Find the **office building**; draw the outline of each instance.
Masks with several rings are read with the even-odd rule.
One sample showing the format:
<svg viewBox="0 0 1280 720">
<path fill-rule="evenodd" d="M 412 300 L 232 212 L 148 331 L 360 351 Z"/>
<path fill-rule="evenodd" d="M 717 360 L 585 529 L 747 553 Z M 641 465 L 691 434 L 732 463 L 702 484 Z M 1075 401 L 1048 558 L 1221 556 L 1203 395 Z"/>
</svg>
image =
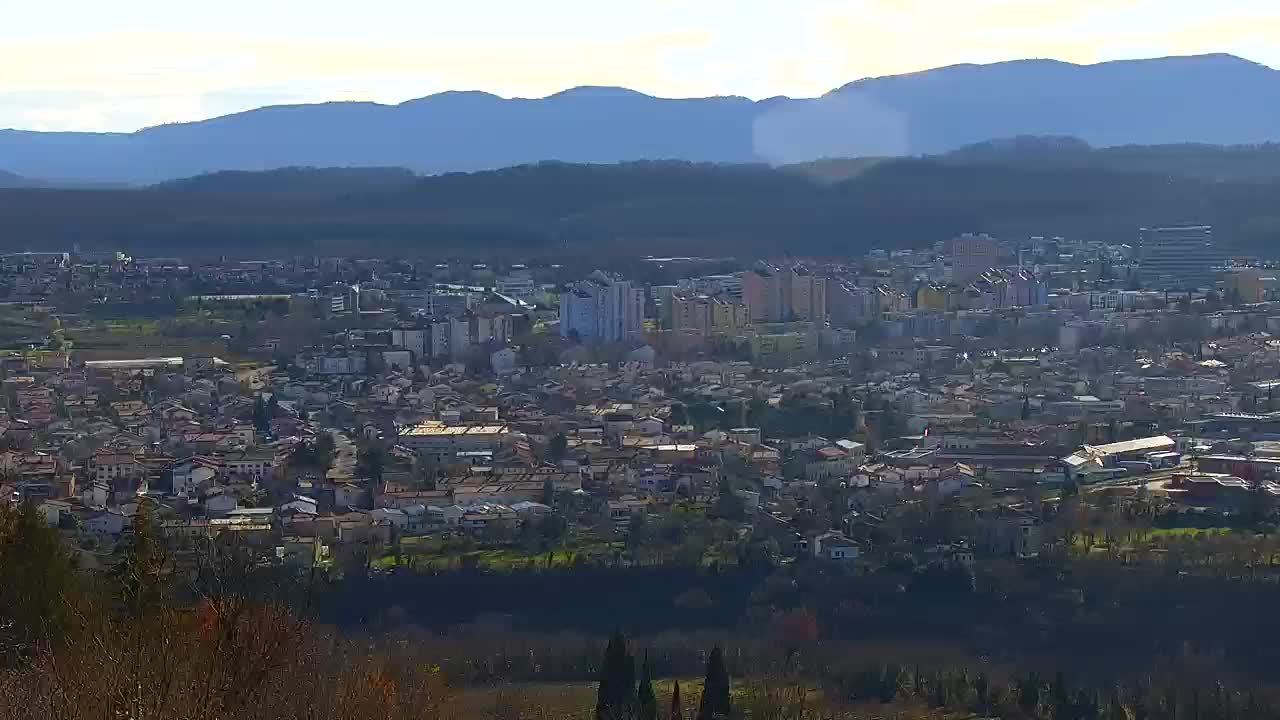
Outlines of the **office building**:
<svg viewBox="0 0 1280 720">
<path fill-rule="evenodd" d="M 523 300 L 532 300 L 536 292 L 536 288 L 530 270 L 514 270 L 509 274 L 497 278 L 495 288 L 497 292 L 503 295 Z"/>
<path fill-rule="evenodd" d="M 1214 245 L 1211 226 L 1184 225 L 1158 228 L 1141 228 L 1140 232 L 1138 253 L 1140 274 L 1144 285 L 1159 289 L 1187 289 L 1213 286 L 1215 276 L 1215 266 L 1222 264 Z"/>
</svg>

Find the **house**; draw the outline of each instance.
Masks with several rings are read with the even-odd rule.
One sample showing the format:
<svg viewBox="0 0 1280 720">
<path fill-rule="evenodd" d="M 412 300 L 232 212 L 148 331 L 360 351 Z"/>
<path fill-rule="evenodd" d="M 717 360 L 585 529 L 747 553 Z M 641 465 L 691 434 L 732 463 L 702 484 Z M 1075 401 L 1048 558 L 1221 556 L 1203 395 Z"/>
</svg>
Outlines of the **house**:
<svg viewBox="0 0 1280 720">
<path fill-rule="evenodd" d="M 809 544 L 809 548 L 815 558 L 832 561 L 845 561 L 857 559 L 860 555 L 860 547 L 854 542 L 838 532 L 830 531 L 815 536 Z"/>
<path fill-rule="evenodd" d="M 404 531 L 413 534 L 426 532 L 435 529 L 443 529 L 446 525 L 442 508 L 420 504 L 415 504 L 402 509 L 407 521 Z"/>
<path fill-rule="evenodd" d="M 276 464 L 276 455 L 274 450 L 268 448 L 243 451 L 226 456 L 223 460 L 226 474 L 231 475 L 237 475 L 260 482 L 273 476 Z"/>
<path fill-rule="evenodd" d="M 309 497 L 300 495 L 295 495 L 291 501 L 279 507 L 280 514 L 299 513 L 311 515 L 316 515 L 318 512 L 318 506 L 317 501 Z"/>
<path fill-rule="evenodd" d="M 608 513 L 616 531 L 623 531 L 629 528 L 634 517 L 647 511 L 649 503 L 642 499 L 624 499 L 608 502 Z"/>
<path fill-rule="evenodd" d="M 1025 558 L 1038 556 L 1042 544 L 1040 519 L 1028 512 L 1001 508 L 997 511 L 979 516 L 978 533 L 978 548 L 993 555 L 1006 557 Z"/>
<path fill-rule="evenodd" d="M 47 527 L 58 527 L 62 516 L 70 514 L 72 508 L 69 503 L 56 500 L 45 500 L 38 505 L 36 509 L 38 514 L 42 517 Z"/>
<path fill-rule="evenodd" d="M 842 480 L 851 477 L 855 471 L 862 463 L 862 458 L 847 452 L 840 446 L 832 446 L 819 448 L 813 453 L 812 460 L 805 464 L 805 479 L 815 482 L 826 482 Z"/>
<path fill-rule="evenodd" d="M 176 496 L 188 496 L 205 483 L 213 480 L 216 473 L 211 467 L 191 462 L 185 462 L 169 469 L 171 493 Z"/>
<path fill-rule="evenodd" d="M 110 488 L 105 482 L 95 482 L 85 487 L 80 496 L 82 505 L 93 508 L 104 508 L 110 495 Z"/>
<path fill-rule="evenodd" d="M 94 514 L 84 520 L 84 527 L 86 532 L 95 536 L 103 536 L 116 537 L 123 533 L 127 521 L 123 514 L 118 511 L 111 510 Z"/>
<path fill-rule="evenodd" d="M 531 519 L 538 520 L 551 513 L 552 509 L 549 505 L 536 502 L 525 501 L 516 503 L 511 506 L 521 517 L 527 521 Z"/>
<path fill-rule="evenodd" d="M 310 537 L 290 536 L 282 539 L 282 544 L 276 547 L 276 556 L 287 564 L 308 568 L 317 566 L 329 558 L 331 548 L 321 542 L 319 538 L 314 536 Z"/>
<path fill-rule="evenodd" d="M 231 493 L 220 493 L 205 498 L 203 504 L 206 514 L 210 517 L 221 517 L 226 515 L 238 507 L 239 503 L 238 499 Z"/>
<path fill-rule="evenodd" d="M 513 528 L 519 524 L 519 515 L 509 506 L 493 504 L 466 506 L 459 522 L 459 526 L 467 530 L 482 531 L 500 527 Z"/>
<path fill-rule="evenodd" d="M 498 376 L 504 376 L 514 374 L 517 368 L 518 356 L 515 350 L 511 348 L 504 348 L 493 352 L 490 356 L 491 364 L 494 374 Z"/>
<path fill-rule="evenodd" d="M 372 510 L 369 514 L 371 522 L 376 525 L 386 525 L 398 531 L 403 531 L 408 527 L 409 521 L 408 515 L 402 510 L 391 508 L 380 508 Z"/>
<path fill-rule="evenodd" d="M 358 507 L 364 507 L 367 503 L 367 494 L 363 486 L 352 483 L 338 483 L 334 488 L 334 506 L 339 508 Z"/>
<path fill-rule="evenodd" d="M 90 461 L 92 475 L 95 480 L 109 484 L 118 478 L 140 478 L 145 471 L 133 453 L 100 452 L 94 454 Z"/>
</svg>

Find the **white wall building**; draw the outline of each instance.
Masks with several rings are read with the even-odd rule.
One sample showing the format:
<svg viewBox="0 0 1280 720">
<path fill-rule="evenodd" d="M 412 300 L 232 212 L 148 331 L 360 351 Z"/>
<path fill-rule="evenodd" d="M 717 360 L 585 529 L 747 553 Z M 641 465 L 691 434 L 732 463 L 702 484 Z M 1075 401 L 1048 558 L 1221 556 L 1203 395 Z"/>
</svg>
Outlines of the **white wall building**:
<svg viewBox="0 0 1280 720">
<path fill-rule="evenodd" d="M 572 284 L 560 294 L 560 334 L 565 337 L 576 337 L 584 341 L 619 342 L 635 338 L 639 334 L 644 316 L 644 291 L 633 288 L 630 281 L 611 276 L 597 270 L 587 280 Z"/>
</svg>

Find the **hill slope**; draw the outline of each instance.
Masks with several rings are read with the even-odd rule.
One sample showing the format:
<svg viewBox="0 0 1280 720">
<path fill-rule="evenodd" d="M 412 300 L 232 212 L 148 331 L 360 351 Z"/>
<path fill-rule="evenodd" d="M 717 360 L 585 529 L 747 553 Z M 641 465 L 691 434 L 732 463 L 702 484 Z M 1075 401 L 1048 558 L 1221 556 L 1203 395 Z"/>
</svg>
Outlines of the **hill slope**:
<svg viewBox="0 0 1280 720">
<path fill-rule="evenodd" d="M 347 193 L 387 190 L 411 184 L 418 177 L 408 169 L 391 167 L 383 168 L 311 168 L 290 167 L 267 171 L 222 171 L 159 183 L 151 189 L 173 192 L 274 193 L 310 193 L 332 195 Z"/>
<path fill-rule="evenodd" d="M 546 160 L 604 163 L 644 159 L 676 159 L 717 162 L 801 162 L 827 157 L 938 154 L 995 137 L 1027 135 L 1074 136 L 1096 146 L 1154 143 L 1238 144 L 1280 140 L 1280 72 L 1232 56 L 1214 55 L 1082 65 L 1040 60 L 956 66 L 905 75 L 865 79 L 812 99 L 775 98 L 755 102 L 742 97 L 665 100 L 618 88 L 578 88 L 540 99 L 505 99 L 479 92 L 447 92 L 389 107 L 365 102 L 270 107 L 204 121 L 156 127 L 127 134 L 0 132 L 0 155 L 9 170 L 29 177 L 58 177 L 68 181 L 149 183 L 223 170 L 262 170 L 298 166 L 402 166 L 421 173 L 483 170 Z"/>
<path fill-rule="evenodd" d="M 0 190 L 1 243 L 129 250 L 137 254 L 200 255 L 274 252 L 335 254 L 514 253 L 565 255 L 726 254 L 753 255 L 807 254 L 853 255 L 871 248 L 927 244 L 968 231 L 987 231 L 1003 236 L 1054 235 L 1120 242 L 1131 242 L 1139 226 L 1190 221 L 1212 223 L 1223 243 L 1244 251 L 1269 252 L 1280 243 L 1280 179 L 1216 180 L 1085 167 L 1024 167 L 996 164 L 965 164 L 937 159 L 897 159 L 865 164 L 855 178 L 817 181 L 802 173 L 760 165 L 695 164 L 675 161 L 610 164 L 541 163 L 493 171 L 419 178 L 383 189 L 289 192 L 236 190 L 264 185 L 260 177 L 222 175 L 220 191 L 197 190 L 181 182 L 154 190 Z"/>
<path fill-rule="evenodd" d="M 1177 177 L 1221 181 L 1280 179 L 1280 143 L 1226 146 L 1190 143 L 1167 145 L 1125 145 L 1103 148 L 1094 148 L 1078 138 L 1021 136 L 974 144 L 930 158 L 942 164 L 976 166 L 1003 166 L 1013 168 L 1048 170 L 1092 169 L 1131 173 L 1149 173 Z M 884 162 L 887 158 L 829 158 L 810 162 L 784 166 L 787 170 L 826 182 L 835 182 L 856 177 L 874 165 Z"/>
<path fill-rule="evenodd" d="M 39 185 L 39 183 L 13 173 L 2 170 L 0 170 L 0 189 L 24 188 L 35 187 Z"/>
</svg>

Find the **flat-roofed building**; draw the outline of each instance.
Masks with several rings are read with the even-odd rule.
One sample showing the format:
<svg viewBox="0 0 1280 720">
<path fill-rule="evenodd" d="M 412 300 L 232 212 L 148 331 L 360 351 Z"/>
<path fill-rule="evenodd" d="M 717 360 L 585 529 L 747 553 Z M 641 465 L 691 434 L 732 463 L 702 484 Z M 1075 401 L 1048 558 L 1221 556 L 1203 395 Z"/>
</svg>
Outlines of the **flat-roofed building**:
<svg viewBox="0 0 1280 720">
<path fill-rule="evenodd" d="M 438 421 L 430 421 L 403 428 L 397 441 L 405 447 L 428 456 L 439 462 L 452 462 L 462 453 L 486 451 L 497 452 L 511 432 L 507 425 L 499 423 L 460 425 L 447 425 Z"/>
</svg>

